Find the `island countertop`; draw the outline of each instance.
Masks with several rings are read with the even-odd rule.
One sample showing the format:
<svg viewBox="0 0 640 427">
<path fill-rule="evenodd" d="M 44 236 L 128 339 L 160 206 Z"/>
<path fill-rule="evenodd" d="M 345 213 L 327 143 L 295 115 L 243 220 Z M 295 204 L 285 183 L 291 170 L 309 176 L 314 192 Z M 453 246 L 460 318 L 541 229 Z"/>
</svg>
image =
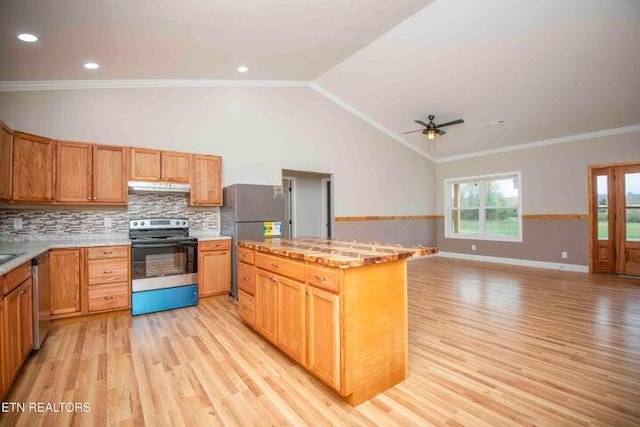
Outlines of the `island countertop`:
<svg viewBox="0 0 640 427">
<path fill-rule="evenodd" d="M 238 241 L 238 247 L 254 250 L 258 252 L 301 260 L 331 267 L 348 268 L 394 261 L 413 257 L 424 256 L 438 253 L 438 249 L 434 247 L 406 246 L 395 244 L 388 244 L 372 242 L 350 241 L 311 237 L 286 239 L 277 238 L 260 241 L 252 241 L 246 240 Z"/>
</svg>

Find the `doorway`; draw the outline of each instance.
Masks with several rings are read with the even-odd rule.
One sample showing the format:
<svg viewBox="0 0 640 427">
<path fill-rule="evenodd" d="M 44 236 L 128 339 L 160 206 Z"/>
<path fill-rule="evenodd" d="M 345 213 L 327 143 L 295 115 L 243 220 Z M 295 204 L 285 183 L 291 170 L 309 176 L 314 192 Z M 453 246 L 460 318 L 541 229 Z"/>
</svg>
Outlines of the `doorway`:
<svg viewBox="0 0 640 427">
<path fill-rule="evenodd" d="M 591 272 L 600 273 L 629 275 L 640 276 L 640 163 L 628 164 L 589 167 L 589 202 L 591 247 L 590 268 Z"/>
<path fill-rule="evenodd" d="M 304 237 L 316 237 L 331 238 L 332 234 L 334 217 L 333 212 L 333 191 L 331 174 L 314 172 L 290 170 L 283 170 L 283 187 L 285 195 L 285 220 L 283 236 L 287 238 Z"/>
</svg>

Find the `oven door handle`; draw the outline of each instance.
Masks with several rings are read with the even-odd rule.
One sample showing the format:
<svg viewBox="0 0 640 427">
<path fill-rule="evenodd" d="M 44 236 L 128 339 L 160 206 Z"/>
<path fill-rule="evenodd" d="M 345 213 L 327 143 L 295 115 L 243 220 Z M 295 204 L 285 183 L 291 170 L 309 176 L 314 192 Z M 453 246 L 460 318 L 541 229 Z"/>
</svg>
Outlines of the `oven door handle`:
<svg viewBox="0 0 640 427">
<path fill-rule="evenodd" d="M 184 242 L 178 243 L 175 242 L 171 243 L 156 243 L 152 244 L 140 243 L 131 243 L 132 248 L 152 248 L 175 247 L 197 247 L 197 242 Z"/>
</svg>

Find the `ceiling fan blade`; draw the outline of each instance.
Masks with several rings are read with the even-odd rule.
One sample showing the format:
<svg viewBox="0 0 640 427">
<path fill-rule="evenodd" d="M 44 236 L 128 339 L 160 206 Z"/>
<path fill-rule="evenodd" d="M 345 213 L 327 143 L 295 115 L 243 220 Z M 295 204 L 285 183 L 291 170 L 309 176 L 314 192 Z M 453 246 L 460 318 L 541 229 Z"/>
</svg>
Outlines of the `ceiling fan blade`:
<svg viewBox="0 0 640 427">
<path fill-rule="evenodd" d="M 438 135 L 442 135 L 446 134 L 446 132 L 439 129 L 435 129 L 436 134 Z"/>
<path fill-rule="evenodd" d="M 408 134 L 418 132 L 423 131 L 423 129 L 419 129 L 417 130 L 405 132 L 401 133 L 404 134 Z"/>
<path fill-rule="evenodd" d="M 426 123 L 422 121 L 418 120 L 414 120 L 414 122 L 415 122 L 422 125 L 426 127 L 428 127 L 430 126 Z"/>
<path fill-rule="evenodd" d="M 452 125 L 464 123 L 464 121 L 463 119 L 460 119 L 452 121 L 437 125 L 436 128 Z"/>
</svg>

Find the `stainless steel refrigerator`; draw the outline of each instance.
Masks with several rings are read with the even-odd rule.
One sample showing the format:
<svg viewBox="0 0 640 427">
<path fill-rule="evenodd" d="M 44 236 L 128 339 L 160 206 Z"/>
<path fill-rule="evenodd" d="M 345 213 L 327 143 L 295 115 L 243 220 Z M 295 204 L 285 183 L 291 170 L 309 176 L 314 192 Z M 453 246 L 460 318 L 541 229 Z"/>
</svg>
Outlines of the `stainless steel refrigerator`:
<svg viewBox="0 0 640 427">
<path fill-rule="evenodd" d="M 262 240 L 266 238 L 277 238 L 282 237 L 282 227 L 284 226 L 285 206 L 283 187 L 279 185 L 234 184 L 223 189 L 223 205 L 220 210 L 221 220 L 221 233 L 232 237 L 232 276 L 231 295 L 237 300 L 237 253 L 235 244 L 237 240 Z"/>
</svg>

